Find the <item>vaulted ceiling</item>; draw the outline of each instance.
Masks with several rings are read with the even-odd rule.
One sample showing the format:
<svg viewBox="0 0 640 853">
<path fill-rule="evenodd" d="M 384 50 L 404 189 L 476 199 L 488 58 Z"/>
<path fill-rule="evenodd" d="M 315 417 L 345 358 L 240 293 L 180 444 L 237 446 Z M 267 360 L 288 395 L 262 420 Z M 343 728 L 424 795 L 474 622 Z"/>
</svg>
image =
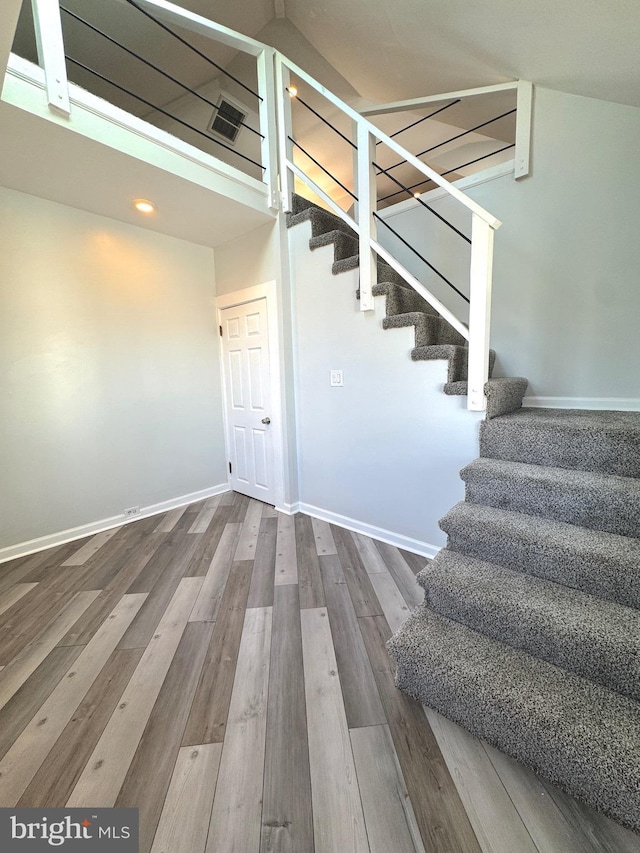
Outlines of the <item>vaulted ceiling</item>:
<svg viewBox="0 0 640 853">
<path fill-rule="evenodd" d="M 616 0 L 608 3 L 595 0 L 537 0 L 523 3 L 516 0 L 311 0 L 180 0 L 179 5 L 259 40 L 277 40 L 279 31 L 272 22 L 287 19 L 326 60 L 367 102 L 383 102 L 522 78 L 575 94 L 640 106 L 640 64 L 637 57 L 640 40 L 640 3 L 636 0 Z M 187 59 L 180 49 L 158 37 L 154 48 L 149 42 L 149 27 L 125 0 L 68 0 L 63 4 L 97 23 L 110 22 L 110 29 L 127 35 L 128 42 L 164 56 L 174 51 L 191 84 L 198 86 L 211 79 L 211 70 L 203 63 Z M 215 58 L 224 66 L 233 58 L 230 50 L 218 48 Z M 70 34 L 80 26 L 68 20 Z M 114 62 L 127 63 L 126 58 L 114 56 Z"/>
</svg>

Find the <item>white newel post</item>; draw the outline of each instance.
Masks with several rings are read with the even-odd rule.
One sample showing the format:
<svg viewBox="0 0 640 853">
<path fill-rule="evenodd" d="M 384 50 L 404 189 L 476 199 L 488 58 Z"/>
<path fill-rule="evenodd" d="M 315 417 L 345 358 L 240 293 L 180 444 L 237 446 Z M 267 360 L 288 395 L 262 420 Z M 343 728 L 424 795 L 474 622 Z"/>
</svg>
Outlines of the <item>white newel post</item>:
<svg viewBox="0 0 640 853">
<path fill-rule="evenodd" d="M 474 411 L 485 411 L 486 405 L 484 387 L 488 377 L 493 251 L 494 229 L 483 219 L 474 213 L 472 219 L 472 236 L 470 278 L 469 351 L 468 384 L 468 409 Z"/>
<path fill-rule="evenodd" d="M 269 207 L 274 210 L 278 210 L 280 206 L 278 179 L 278 148 L 276 114 L 276 85 L 275 80 L 274 53 L 273 49 L 265 49 L 258 55 L 257 60 L 258 93 L 262 99 L 259 103 L 259 117 L 260 131 L 264 137 L 261 142 L 261 161 L 264 168 L 263 179 L 269 189 Z"/>
<path fill-rule="evenodd" d="M 291 84 L 289 69 L 285 66 L 281 54 L 275 52 L 276 99 L 277 113 L 278 118 L 277 123 L 279 158 L 279 183 L 281 196 L 282 210 L 287 211 L 292 210 L 292 200 L 295 184 L 294 176 L 287 162 L 293 162 L 293 145 L 288 137 L 293 135 L 292 128 L 292 120 L 291 99 L 288 93 Z"/>
<path fill-rule="evenodd" d="M 70 104 L 65 60 L 60 8 L 58 0 L 32 0 L 32 5 L 39 63 L 45 74 L 47 96 L 49 107 L 65 114 L 70 115 Z"/>
<path fill-rule="evenodd" d="M 359 231 L 359 267 L 360 289 L 360 311 L 374 310 L 373 288 L 377 282 L 377 262 L 375 253 L 371 247 L 371 239 L 376 240 L 377 231 L 374 213 L 377 207 L 376 184 L 376 177 L 373 164 L 375 157 L 375 139 L 365 122 L 357 122 L 357 187 L 356 192 L 358 199 L 356 206 Z"/>
</svg>

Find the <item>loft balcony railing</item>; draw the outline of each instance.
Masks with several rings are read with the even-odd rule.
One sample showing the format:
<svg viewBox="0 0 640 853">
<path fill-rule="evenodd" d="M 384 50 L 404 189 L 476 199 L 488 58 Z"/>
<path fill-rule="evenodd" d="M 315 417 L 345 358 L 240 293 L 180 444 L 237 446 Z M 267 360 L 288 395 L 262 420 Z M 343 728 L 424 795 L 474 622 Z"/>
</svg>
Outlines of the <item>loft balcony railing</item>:
<svg viewBox="0 0 640 853">
<path fill-rule="evenodd" d="M 256 127 L 244 122 L 243 130 L 252 137 L 256 156 L 220 143 L 227 170 L 233 155 L 240 161 L 239 178 L 262 187 L 268 208 L 290 210 L 293 190 L 305 189 L 347 224 L 359 239 L 360 310 L 373 309 L 373 289 L 377 280 L 377 256 L 383 259 L 441 315 L 469 344 L 468 409 L 481 411 L 487 406 L 484 389 L 488 374 L 494 232 L 502 223 L 446 179 L 461 168 L 437 170 L 420 158 L 483 129 L 474 125 L 413 155 L 400 142 L 428 122 L 450 116 L 458 103 L 482 90 L 477 90 L 370 108 L 369 113 L 390 114 L 427 107 L 428 113 L 387 134 L 320 84 L 276 50 L 163 0 L 104 0 L 134 10 L 154 31 L 176 39 L 223 75 L 230 73 L 187 37 L 190 33 L 198 44 L 226 45 L 255 59 L 255 86 L 235 76 L 234 83 L 256 100 Z M 207 151 L 214 140 L 171 110 L 171 104 L 154 104 L 146 93 L 127 81 L 112 79 L 106 72 L 65 50 L 65 27 L 71 24 L 104 39 L 114 48 L 179 88 L 187 97 L 214 110 L 219 106 L 204 92 L 184 81 L 179 73 L 167 70 L 160 63 L 65 5 L 70 0 L 32 0 L 38 56 L 44 75 L 48 104 L 57 114 L 70 115 L 73 108 L 67 70 L 77 69 L 146 108 L 149 120 L 162 116 L 171 132 L 187 131 L 189 141 L 207 136 Z M 466 282 L 457 281 L 430 255 L 429 247 L 408 239 L 392 225 L 385 213 L 389 205 L 407 198 L 459 243 L 453 254 L 468 253 Z M 487 89 L 514 89 L 519 99 L 515 139 L 504 147 L 515 148 L 515 174 L 524 175 L 528 169 L 528 107 L 531 84 L 513 83 Z M 338 168 L 326 166 L 324 146 L 307 144 L 318 129 L 337 138 L 343 147 Z M 429 200 L 428 188 L 437 187 L 457 208 L 456 221 L 437 210 Z M 406 261 L 407 252 L 427 270 L 426 284 Z M 294 120 L 293 104 L 315 123 L 315 129 L 305 120 L 302 131 Z M 428 276 L 453 295 L 456 305 L 440 297 Z M 477 123 L 484 126 L 505 117 L 500 116 Z M 461 215 L 468 217 L 465 226 L 459 223 Z"/>
<path fill-rule="evenodd" d="M 275 211 L 279 201 L 273 49 L 261 43 L 163 0 L 104 0 L 104 7 L 88 6 L 86 10 L 71 0 L 25 0 L 25 7 L 31 6 L 38 62 L 43 71 L 47 103 L 58 115 L 71 116 L 74 103 L 95 107 L 88 92 L 134 116 L 187 145 L 176 144 L 174 151 L 188 152 L 191 159 L 208 164 L 215 158 L 222 172 L 251 186 L 259 185 L 265 192 L 268 207 Z M 210 79 L 224 80 L 247 101 L 246 115 L 222 113 L 218 98 L 208 95 L 209 84 L 195 87 L 185 80 L 181 63 L 171 69 L 152 47 L 159 42 L 170 50 L 177 44 L 185 58 L 211 71 Z M 253 60 L 249 83 L 239 79 L 213 58 L 216 47 L 240 52 Z M 107 5 L 119 11 L 120 24 L 124 14 L 135 23 L 135 29 L 144 37 L 132 38 L 123 26 L 110 33 L 99 15 Z M 215 115 L 240 130 L 237 144 L 210 130 Z M 170 103 L 156 100 L 145 90 L 144 84 L 151 79 L 162 82 L 164 92 L 173 92 Z M 198 122 L 180 112 L 182 97 L 204 108 L 204 118 Z M 76 50 L 89 38 L 96 49 Z M 149 138 L 160 140 L 162 135 L 149 132 Z M 221 90 L 224 84 L 219 83 L 214 89 Z"/>
</svg>

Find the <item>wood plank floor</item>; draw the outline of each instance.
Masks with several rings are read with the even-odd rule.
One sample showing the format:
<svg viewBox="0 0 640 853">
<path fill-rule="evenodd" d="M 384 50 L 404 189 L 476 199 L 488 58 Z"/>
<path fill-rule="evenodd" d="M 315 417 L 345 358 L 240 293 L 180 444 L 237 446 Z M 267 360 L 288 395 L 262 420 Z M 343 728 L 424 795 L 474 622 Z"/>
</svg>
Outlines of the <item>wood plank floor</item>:
<svg viewBox="0 0 640 853">
<path fill-rule="evenodd" d="M 538 779 L 533 773 L 395 689 L 385 643 L 422 596 L 414 578 L 426 559 L 304 515 L 291 518 L 245 496 L 228 494 L 0 565 L 0 807 L 126 806 L 139 808 L 142 853 L 514 853 L 640 853 L 640 838 Z"/>
</svg>

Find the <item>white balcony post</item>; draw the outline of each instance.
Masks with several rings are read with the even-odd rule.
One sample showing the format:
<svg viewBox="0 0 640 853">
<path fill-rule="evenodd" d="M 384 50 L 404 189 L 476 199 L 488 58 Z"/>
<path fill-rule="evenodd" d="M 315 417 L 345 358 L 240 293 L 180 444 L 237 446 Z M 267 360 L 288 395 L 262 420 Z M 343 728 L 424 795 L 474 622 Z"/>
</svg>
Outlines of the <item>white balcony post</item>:
<svg viewBox="0 0 640 853">
<path fill-rule="evenodd" d="M 474 411 L 483 411 L 487 408 L 484 387 L 488 378 L 491 300 L 494 232 L 491 226 L 480 217 L 474 214 L 472 218 L 472 234 L 470 282 L 468 397 L 468 409 Z"/>
<path fill-rule="evenodd" d="M 374 216 L 377 207 L 376 178 L 373 162 L 375 158 L 375 139 L 366 122 L 357 121 L 357 185 L 356 194 L 358 198 L 356 205 L 359 240 L 360 306 L 361 311 L 373 310 L 374 306 L 373 288 L 377 283 L 377 259 L 370 242 L 377 239 L 376 222 Z"/>
<path fill-rule="evenodd" d="M 265 49 L 258 55 L 257 60 L 258 92 L 262 99 L 259 103 L 259 119 L 260 131 L 264 137 L 261 141 L 261 162 L 264 167 L 263 178 L 269 189 L 269 208 L 277 211 L 280 207 L 278 180 L 278 144 L 277 140 L 275 70 L 272 49 Z"/>
<path fill-rule="evenodd" d="M 291 100 L 289 93 L 291 84 L 289 69 L 284 63 L 282 55 L 275 51 L 276 102 L 278 119 L 277 123 L 279 158 L 279 178 L 282 210 L 287 211 L 292 210 L 292 200 L 295 184 L 295 178 L 288 164 L 293 161 L 293 145 L 289 137 L 293 135 Z"/>
<path fill-rule="evenodd" d="M 49 107 L 65 114 L 70 115 L 70 106 L 60 9 L 58 0 L 32 0 L 32 5 L 39 63 L 44 70 L 47 96 Z"/>
<path fill-rule="evenodd" d="M 514 175 L 516 179 L 529 175 L 530 170 L 530 158 L 532 111 L 533 87 L 532 83 L 527 81 L 519 81 L 517 85 L 517 102 Z"/>
</svg>

